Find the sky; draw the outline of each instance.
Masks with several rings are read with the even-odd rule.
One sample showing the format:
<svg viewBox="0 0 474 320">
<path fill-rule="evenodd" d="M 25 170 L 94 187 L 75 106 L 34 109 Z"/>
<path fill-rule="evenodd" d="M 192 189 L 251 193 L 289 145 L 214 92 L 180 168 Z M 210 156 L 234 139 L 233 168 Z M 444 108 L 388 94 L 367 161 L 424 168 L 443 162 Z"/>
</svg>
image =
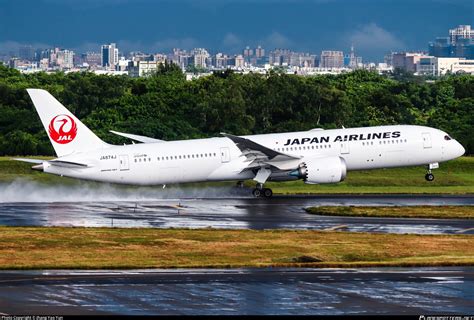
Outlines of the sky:
<svg viewBox="0 0 474 320">
<path fill-rule="evenodd" d="M 468 0 L 163 0 L 0 0 L 0 52 L 15 51 L 22 43 L 44 48 L 56 46 L 75 50 L 79 52 L 98 51 L 101 44 L 113 42 L 117 43 L 120 51 L 168 52 L 175 47 L 190 49 L 194 47 L 205 47 L 211 52 L 238 53 L 247 45 L 253 47 L 261 45 L 267 50 L 282 48 L 319 54 L 323 50 L 339 50 L 348 51 L 353 43 L 358 55 L 362 55 L 365 61 L 383 61 L 384 54 L 391 51 L 410 50 L 427 50 L 428 42 L 439 36 L 448 36 L 449 29 L 461 24 L 474 24 L 474 1 Z"/>
</svg>

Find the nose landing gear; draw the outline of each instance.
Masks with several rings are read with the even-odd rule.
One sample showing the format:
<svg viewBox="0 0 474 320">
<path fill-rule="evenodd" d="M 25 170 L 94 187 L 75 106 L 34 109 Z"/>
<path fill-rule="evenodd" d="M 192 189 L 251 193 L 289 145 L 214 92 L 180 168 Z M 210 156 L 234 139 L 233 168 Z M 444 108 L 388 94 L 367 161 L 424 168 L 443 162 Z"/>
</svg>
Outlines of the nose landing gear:
<svg viewBox="0 0 474 320">
<path fill-rule="evenodd" d="M 434 181 L 435 177 L 434 176 L 431 172 L 431 170 L 429 170 L 427 174 L 426 172 L 425 179 L 430 182 Z"/>
<path fill-rule="evenodd" d="M 254 197 L 263 197 L 268 198 L 272 197 L 273 193 L 271 189 L 269 188 L 263 188 L 263 184 L 259 183 L 258 182 L 255 189 L 253 189 L 252 193 Z"/>
<path fill-rule="evenodd" d="M 439 168 L 439 164 L 437 163 L 432 163 L 427 166 L 427 172 L 425 176 L 426 181 L 430 182 L 434 181 L 435 178 L 433 174 L 432 173 L 432 169 L 436 169 Z"/>
</svg>

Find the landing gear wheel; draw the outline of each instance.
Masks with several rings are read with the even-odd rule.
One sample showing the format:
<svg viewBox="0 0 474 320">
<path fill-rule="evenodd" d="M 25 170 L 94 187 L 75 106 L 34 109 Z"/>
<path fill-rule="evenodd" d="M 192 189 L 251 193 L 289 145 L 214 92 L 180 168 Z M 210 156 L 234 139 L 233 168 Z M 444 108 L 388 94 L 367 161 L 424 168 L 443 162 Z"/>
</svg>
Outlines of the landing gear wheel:
<svg viewBox="0 0 474 320">
<path fill-rule="evenodd" d="M 430 182 L 434 181 L 435 178 L 433 174 L 432 173 L 428 173 L 425 175 L 425 179 Z"/>
<path fill-rule="evenodd" d="M 273 193 L 271 189 L 267 188 L 266 188 L 264 189 L 263 190 L 263 195 L 267 198 L 268 198 L 272 197 Z"/>
<path fill-rule="evenodd" d="M 262 190 L 261 190 L 257 188 L 256 188 L 254 189 L 253 189 L 252 193 L 254 197 L 261 197 L 262 193 Z"/>
</svg>

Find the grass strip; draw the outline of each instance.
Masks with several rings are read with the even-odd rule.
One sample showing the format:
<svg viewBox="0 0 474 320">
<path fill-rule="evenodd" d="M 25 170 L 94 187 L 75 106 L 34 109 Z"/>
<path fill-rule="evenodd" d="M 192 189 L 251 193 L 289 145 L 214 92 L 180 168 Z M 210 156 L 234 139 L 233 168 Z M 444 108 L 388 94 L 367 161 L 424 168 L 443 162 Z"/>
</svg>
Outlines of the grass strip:
<svg viewBox="0 0 474 320">
<path fill-rule="evenodd" d="M 404 218 L 424 218 L 447 219 L 474 219 L 474 206 L 379 206 L 321 206 L 319 207 L 313 207 L 305 208 L 306 211 L 311 214 L 327 216 L 339 216 L 362 217 L 381 217 Z"/>
<path fill-rule="evenodd" d="M 474 237 L 467 235 L 414 235 L 332 232 L 305 230 L 265 230 L 167 229 L 77 228 L 52 227 L 0 227 L 0 269 L 120 269 L 143 268 L 220 268 L 253 267 L 354 267 L 474 265 Z"/>
</svg>

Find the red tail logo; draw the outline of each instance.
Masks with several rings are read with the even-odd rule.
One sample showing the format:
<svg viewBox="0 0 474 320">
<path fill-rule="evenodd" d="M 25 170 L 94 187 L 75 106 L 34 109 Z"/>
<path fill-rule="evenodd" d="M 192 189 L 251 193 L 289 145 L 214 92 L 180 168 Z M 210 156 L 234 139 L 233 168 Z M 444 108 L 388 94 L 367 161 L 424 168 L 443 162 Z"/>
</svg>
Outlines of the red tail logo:
<svg viewBox="0 0 474 320">
<path fill-rule="evenodd" d="M 48 129 L 51 139 L 60 144 L 66 144 L 73 141 L 76 136 L 77 132 L 77 126 L 74 120 L 70 116 L 62 114 L 64 115 L 59 115 L 54 117 L 51 121 Z"/>
</svg>

